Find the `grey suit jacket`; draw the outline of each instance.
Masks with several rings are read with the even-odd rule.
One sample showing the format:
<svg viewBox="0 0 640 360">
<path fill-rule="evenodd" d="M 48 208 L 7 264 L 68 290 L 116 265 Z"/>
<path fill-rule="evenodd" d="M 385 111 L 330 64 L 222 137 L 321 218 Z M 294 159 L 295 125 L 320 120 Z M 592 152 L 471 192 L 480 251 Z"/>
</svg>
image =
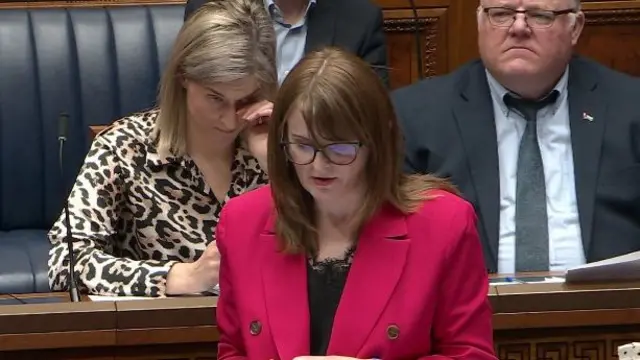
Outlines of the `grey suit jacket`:
<svg viewBox="0 0 640 360">
<path fill-rule="evenodd" d="M 569 111 L 579 218 L 586 259 L 592 262 L 640 250 L 640 80 L 605 67 L 583 57 L 575 56 L 569 66 Z M 474 61 L 445 76 L 431 78 L 393 92 L 392 97 L 406 139 L 406 168 L 408 172 L 434 173 L 451 179 L 476 209 L 479 221 L 478 228 L 483 244 L 487 269 L 496 273 L 499 230 L 499 177 L 497 140 L 492 102 L 483 64 L 479 61 Z M 584 120 L 584 113 L 593 116 L 593 121 Z"/>
</svg>

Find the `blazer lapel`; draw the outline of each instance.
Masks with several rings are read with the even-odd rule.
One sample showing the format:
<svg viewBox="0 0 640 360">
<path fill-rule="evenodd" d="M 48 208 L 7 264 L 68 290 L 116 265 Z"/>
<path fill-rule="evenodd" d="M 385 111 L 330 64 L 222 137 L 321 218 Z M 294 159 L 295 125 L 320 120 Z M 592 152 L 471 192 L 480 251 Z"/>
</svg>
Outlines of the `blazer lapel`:
<svg viewBox="0 0 640 360">
<path fill-rule="evenodd" d="M 404 269 L 410 242 L 407 233 L 405 215 L 390 206 L 386 206 L 363 228 L 348 276 L 348 277 L 334 320 L 332 332 L 327 355 L 353 355 L 359 352 L 379 319 L 395 289 Z"/>
<path fill-rule="evenodd" d="M 318 0 L 309 11 L 307 19 L 307 35 L 305 45 L 305 54 L 325 46 L 330 46 L 334 44 L 335 26 L 335 15 L 330 1 Z"/>
<path fill-rule="evenodd" d="M 310 326 L 307 290 L 306 260 L 304 255 L 290 255 L 279 252 L 276 237 L 273 230 L 274 216 L 272 216 L 267 226 L 261 235 L 260 250 L 262 254 L 263 280 L 266 308 L 269 324 L 279 355 L 279 359 L 291 359 L 297 356 L 309 354 L 310 344 Z"/>
<path fill-rule="evenodd" d="M 460 82 L 460 96 L 454 99 L 454 114 L 462 140 L 465 151 L 479 209 L 478 216 L 483 225 L 485 231 L 484 235 L 489 244 L 493 258 L 492 263 L 497 264 L 497 258 L 499 230 L 499 210 L 500 184 L 496 129 L 492 101 L 484 67 L 480 63 L 476 63 L 468 69 L 466 78 Z"/>
<path fill-rule="evenodd" d="M 596 73 L 582 58 L 577 57 L 569 64 L 568 96 L 571 136 L 574 166 L 576 194 L 583 245 L 585 254 L 588 255 L 591 243 L 593 214 L 598 173 L 600 169 L 599 165 L 607 110 L 606 95 L 599 91 Z"/>
</svg>

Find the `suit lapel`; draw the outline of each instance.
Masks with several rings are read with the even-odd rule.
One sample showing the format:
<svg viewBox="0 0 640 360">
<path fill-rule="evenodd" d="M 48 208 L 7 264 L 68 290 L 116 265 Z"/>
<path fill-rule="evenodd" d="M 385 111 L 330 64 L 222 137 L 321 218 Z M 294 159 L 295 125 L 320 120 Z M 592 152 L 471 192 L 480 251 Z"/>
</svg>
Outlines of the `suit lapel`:
<svg viewBox="0 0 640 360">
<path fill-rule="evenodd" d="M 382 209 L 363 229 L 334 320 L 332 332 L 327 354 L 334 355 L 357 354 L 360 350 L 379 319 L 395 289 L 404 269 L 410 242 L 407 233 L 405 215 L 388 205 Z"/>
<path fill-rule="evenodd" d="M 260 247 L 263 269 L 262 273 L 266 307 L 269 323 L 280 359 L 291 359 L 297 356 L 308 354 L 310 346 L 310 326 L 307 290 L 306 259 L 304 255 L 287 255 L 278 251 L 276 237 L 273 231 L 273 216 L 261 235 Z"/>
<path fill-rule="evenodd" d="M 577 203 L 583 243 L 585 254 L 588 254 L 591 243 L 594 205 L 599 166 L 607 109 L 606 97 L 599 91 L 596 73 L 583 59 L 577 57 L 569 64 L 568 95 L 571 135 Z"/>
<path fill-rule="evenodd" d="M 307 34 L 305 46 L 305 54 L 322 47 L 333 45 L 335 32 L 335 15 L 331 2 L 328 1 L 318 0 L 309 11 L 307 21 Z"/>
<path fill-rule="evenodd" d="M 466 78 L 462 79 L 460 86 L 460 95 L 454 99 L 454 116 L 457 122 L 463 145 L 466 155 L 479 210 L 478 215 L 485 229 L 484 237 L 488 240 L 493 258 L 491 263 L 497 263 L 498 240 L 500 184 L 496 129 L 492 101 L 484 67 L 479 63 L 475 63 L 468 69 Z"/>
</svg>

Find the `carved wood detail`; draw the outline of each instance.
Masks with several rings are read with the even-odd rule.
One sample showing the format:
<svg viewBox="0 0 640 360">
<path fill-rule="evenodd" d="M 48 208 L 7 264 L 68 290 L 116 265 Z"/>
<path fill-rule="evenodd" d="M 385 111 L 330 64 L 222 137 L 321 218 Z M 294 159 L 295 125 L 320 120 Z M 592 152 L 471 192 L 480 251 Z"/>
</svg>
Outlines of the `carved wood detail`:
<svg viewBox="0 0 640 360">
<path fill-rule="evenodd" d="M 640 44 L 637 35 L 640 30 L 640 6 L 634 1 L 626 8 L 606 8 L 607 3 L 597 3 L 598 7 L 584 10 L 586 15 L 586 25 L 577 47 L 578 52 L 594 59 L 604 65 L 636 76 L 640 76 Z"/>
<path fill-rule="evenodd" d="M 384 28 L 386 33 L 393 33 L 395 32 L 415 34 L 416 31 L 419 31 L 421 35 L 421 44 L 422 48 L 420 52 L 423 57 L 423 69 L 420 70 L 425 77 L 436 75 L 437 50 L 437 44 L 436 37 L 438 34 L 439 17 L 427 17 L 429 18 L 409 19 L 384 19 Z"/>
<path fill-rule="evenodd" d="M 423 47 L 424 61 L 424 66 L 423 73 L 425 77 L 429 77 L 437 75 L 436 70 L 436 63 L 437 55 L 436 57 L 437 45 L 436 36 L 438 35 L 437 24 L 438 19 L 430 18 L 427 21 L 427 25 L 425 31 Z"/>
<path fill-rule="evenodd" d="M 496 338 L 496 352 L 500 360 L 618 360 L 617 351 L 619 346 L 640 340 L 640 333 L 633 334 L 601 334 L 593 336 L 558 337 L 542 338 L 538 339 L 532 338 L 525 342 L 520 339 L 513 341 L 502 341 Z"/>
<path fill-rule="evenodd" d="M 587 26 L 592 25 L 607 25 L 630 24 L 640 24 L 640 8 L 636 9 L 620 9 L 598 10 L 585 10 L 586 22 Z"/>
</svg>

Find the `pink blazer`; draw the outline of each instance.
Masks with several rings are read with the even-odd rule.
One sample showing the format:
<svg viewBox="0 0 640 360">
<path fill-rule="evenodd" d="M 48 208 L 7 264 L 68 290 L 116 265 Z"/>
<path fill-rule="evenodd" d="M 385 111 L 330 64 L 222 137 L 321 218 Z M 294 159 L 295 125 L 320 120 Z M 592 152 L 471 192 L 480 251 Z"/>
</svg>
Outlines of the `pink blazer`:
<svg viewBox="0 0 640 360">
<path fill-rule="evenodd" d="M 488 301 L 488 280 L 472 207 L 462 199 L 446 192 L 438 191 L 432 194 L 438 197 L 426 202 L 419 212 L 406 216 L 389 205 L 378 212 L 363 229 L 334 322 L 327 355 L 339 355 L 362 359 L 379 358 L 384 360 L 403 359 L 432 359 L 483 360 L 496 359 L 493 346 L 492 313 Z M 308 305 L 305 255 L 286 255 L 277 251 L 272 200 L 269 185 L 230 200 L 223 209 L 217 229 L 217 240 L 221 256 L 220 295 L 217 307 L 217 318 L 220 334 L 218 359 L 287 360 L 308 354 L 310 346 L 310 319 Z"/>
</svg>

